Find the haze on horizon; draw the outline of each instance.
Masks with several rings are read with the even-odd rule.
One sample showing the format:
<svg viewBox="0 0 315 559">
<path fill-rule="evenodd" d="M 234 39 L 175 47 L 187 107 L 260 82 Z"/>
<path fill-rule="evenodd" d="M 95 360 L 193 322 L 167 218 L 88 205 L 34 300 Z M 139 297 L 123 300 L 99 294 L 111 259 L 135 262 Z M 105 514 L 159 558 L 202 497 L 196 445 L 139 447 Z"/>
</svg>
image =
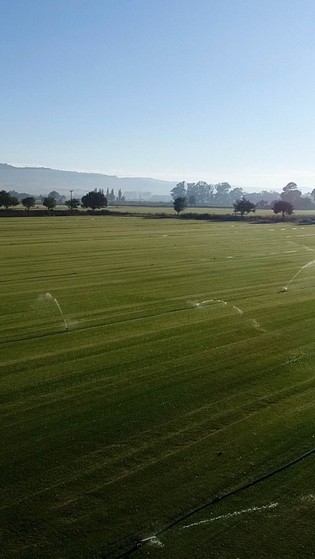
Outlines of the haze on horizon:
<svg viewBox="0 0 315 559">
<path fill-rule="evenodd" d="M 194 0 L 94 0 L 92 4 L 84 0 L 40 0 L 1 0 L 0 11 L 2 84 L 0 160 L 12 165 L 46 167 L 136 177 L 149 177 L 170 180 L 205 180 L 212 183 L 223 181 L 249 189 L 280 189 L 291 180 L 305 191 L 315 188 L 314 140 L 315 118 L 313 107 L 315 44 L 313 29 L 315 6 L 313 0 Z"/>
</svg>

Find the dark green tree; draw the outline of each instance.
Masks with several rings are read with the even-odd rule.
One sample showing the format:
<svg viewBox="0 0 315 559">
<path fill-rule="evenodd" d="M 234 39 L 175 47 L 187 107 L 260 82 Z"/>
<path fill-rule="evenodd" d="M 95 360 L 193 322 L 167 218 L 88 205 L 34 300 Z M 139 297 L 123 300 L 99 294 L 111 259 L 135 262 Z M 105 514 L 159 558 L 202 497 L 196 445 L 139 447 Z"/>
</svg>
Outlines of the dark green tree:
<svg viewBox="0 0 315 559">
<path fill-rule="evenodd" d="M 52 211 L 55 207 L 56 206 L 56 202 L 55 198 L 51 196 L 48 196 L 43 199 L 43 204 L 47 209 L 48 211 Z"/>
<path fill-rule="evenodd" d="M 1 190 L 0 193 L 0 207 L 4 206 L 7 210 L 10 206 L 15 206 L 19 204 L 17 197 L 13 196 L 12 196 L 7 192 L 5 190 Z"/>
<path fill-rule="evenodd" d="M 86 194 L 86 195 L 82 197 L 81 203 L 82 207 L 86 208 L 90 208 L 93 210 L 102 208 L 107 206 L 107 201 L 106 197 L 103 192 L 99 191 L 99 192 L 95 191 L 91 191 Z"/>
<path fill-rule="evenodd" d="M 240 213 L 242 217 L 246 212 L 247 214 L 250 212 L 255 212 L 256 208 L 255 204 L 244 198 L 235 201 L 233 205 L 234 207 L 234 212 L 236 213 Z"/>
<path fill-rule="evenodd" d="M 275 214 L 281 213 L 284 220 L 285 214 L 290 215 L 293 213 L 293 206 L 291 203 L 284 200 L 278 200 L 273 203 L 273 210 Z"/>
<path fill-rule="evenodd" d="M 178 197 L 173 201 L 173 205 L 174 209 L 177 213 L 177 215 L 187 207 L 187 201 L 186 197 Z"/>
<path fill-rule="evenodd" d="M 15 196 L 10 196 L 11 199 L 10 206 L 17 206 L 19 203 L 19 201 L 17 197 Z"/>
<path fill-rule="evenodd" d="M 35 198 L 32 196 L 27 196 L 21 200 L 23 206 L 29 211 L 30 209 L 31 208 L 35 206 Z"/>
<path fill-rule="evenodd" d="M 80 200 L 75 198 L 71 198 L 73 199 L 67 200 L 66 199 L 65 204 L 70 210 L 77 209 L 80 204 Z"/>
</svg>

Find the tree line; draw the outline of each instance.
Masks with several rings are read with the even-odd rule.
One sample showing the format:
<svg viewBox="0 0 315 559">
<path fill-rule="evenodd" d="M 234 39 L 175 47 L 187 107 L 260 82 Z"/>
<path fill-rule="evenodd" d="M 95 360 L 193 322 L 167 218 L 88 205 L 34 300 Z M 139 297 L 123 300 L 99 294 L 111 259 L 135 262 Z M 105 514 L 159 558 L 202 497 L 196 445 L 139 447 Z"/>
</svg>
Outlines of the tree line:
<svg viewBox="0 0 315 559">
<path fill-rule="evenodd" d="M 275 200 L 269 205 L 260 204 L 260 207 L 270 208 L 277 214 L 282 213 L 283 219 L 285 215 L 290 215 L 293 213 L 294 207 L 301 209 L 300 201 L 301 193 L 298 189 L 296 183 L 290 182 L 284 187 L 279 199 Z M 174 209 L 178 215 L 182 211 L 189 205 L 194 205 L 195 199 L 192 194 L 188 199 L 187 194 L 192 190 L 186 189 L 184 181 L 172 189 L 171 193 L 173 197 L 173 205 Z M 239 213 L 242 216 L 251 212 L 255 212 L 258 205 L 246 198 L 245 195 L 241 189 L 236 188 L 228 194 L 239 194 L 238 190 L 243 194 L 232 203 L 235 213 Z M 199 189 L 202 188 L 205 192 L 210 185 L 203 183 L 200 187 L 200 183 L 192 183 Z M 226 195 L 228 193 L 229 189 L 225 186 Z M 223 190 L 218 190 L 222 194 Z M 313 192 L 315 198 L 315 188 Z M 179 193 L 181 194 L 180 196 L 176 195 Z M 227 183 L 220 183 L 223 184 L 227 185 Z M 211 191 L 208 188 L 208 193 Z"/>
<path fill-rule="evenodd" d="M 238 187 L 233 188 L 229 183 L 225 182 L 214 184 L 209 184 L 204 181 L 199 181 L 195 183 L 187 183 L 183 180 L 173 188 L 170 193 L 173 199 L 179 198 L 185 198 L 188 206 L 215 206 L 232 207 L 235 201 L 245 198 L 256 205 L 257 209 L 264 209 L 273 208 L 274 203 L 279 199 L 279 193 L 275 191 L 265 191 L 250 193 L 246 193 L 242 188 Z M 302 195 L 295 182 L 290 182 L 284 187 L 280 196 L 280 200 L 288 202 L 296 209 L 315 209 L 314 200 L 315 202 L 315 189 L 307 195 Z"/>
<path fill-rule="evenodd" d="M 93 210 L 107 207 L 107 198 L 102 190 L 96 190 L 91 191 L 84 195 L 81 200 L 74 198 L 70 198 L 69 200 L 65 200 L 64 203 L 70 210 L 74 210 L 81 206 L 84 208 L 89 208 Z M 36 206 L 36 200 L 34 196 L 26 196 L 20 200 L 15 196 L 4 190 L 0 190 L 0 207 L 3 207 L 7 209 L 10 207 L 16 207 L 21 202 L 24 207 L 29 211 Z M 51 194 L 45 197 L 42 197 L 41 202 L 44 207 L 49 211 L 51 211 L 57 206 L 57 198 Z"/>
<path fill-rule="evenodd" d="M 227 183 L 219 183 L 215 185 L 208 184 L 202 181 L 187 184 L 183 181 L 175 186 L 171 191 L 174 209 L 178 214 L 188 206 L 203 205 L 210 205 L 211 201 L 215 201 L 216 205 L 233 206 L 234 212 L 243 215 L 254 211 L 258 208 L 270 208 L 276 213 L 291 214 L 294 209 L 315 209 L 312 200 L 308 197 L 303 197 L 295 182 L 290 182 L 284 187 L 279 200 L 279 193 L 274 193 L 278 198 L 269 203 L 262 200 L 255 204 L 250 198 L 250 194 L 245 196 L 245 192 L 239 187 L 233 188 Z M 79 206 L 94 210 L 107 207 L 108 202 L 124 202 L 125 200 L 120 189 L 116 198 L 113 189 L 105 194 L 102 189 L 89 192 L 80 199 L 76 198 L 65 199 L 62 201 L 71 211 L 76 210 Z M 36 197 L 27 195 L 20 200 L 12 193 L 0 190 L 0 207 L 7 208 L 17 206 L 20 202 L 29 212 L 36 204 Z M 41 203 L 51 212 L 57 205 L 57 198 L 61 202 L 59 193 L 52 191 L 47 197 L 41 197 Z M 311 194 L 315 199 L 315 188 Z"/>
</svg>

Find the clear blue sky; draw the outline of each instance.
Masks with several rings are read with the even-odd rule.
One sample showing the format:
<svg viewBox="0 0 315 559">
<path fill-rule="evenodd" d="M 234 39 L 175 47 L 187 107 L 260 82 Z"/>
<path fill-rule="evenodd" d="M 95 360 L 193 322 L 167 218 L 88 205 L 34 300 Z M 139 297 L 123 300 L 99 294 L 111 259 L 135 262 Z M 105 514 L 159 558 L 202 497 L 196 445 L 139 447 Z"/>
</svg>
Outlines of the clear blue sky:
<svg viewBox="0 0 315 559">
<path fill-rule="evenodd" d="M 0 0 L 1 119 L 0 161 L 20 165 L 40 165 L 63 169 L 92 170 L 123 176 L 147 176 L 179 180 L 226 181 L 249 188 L 281 188 L 291 180 L 310 189 L 315 188 L 315 31 L 315 0 Z"/>
</svg>

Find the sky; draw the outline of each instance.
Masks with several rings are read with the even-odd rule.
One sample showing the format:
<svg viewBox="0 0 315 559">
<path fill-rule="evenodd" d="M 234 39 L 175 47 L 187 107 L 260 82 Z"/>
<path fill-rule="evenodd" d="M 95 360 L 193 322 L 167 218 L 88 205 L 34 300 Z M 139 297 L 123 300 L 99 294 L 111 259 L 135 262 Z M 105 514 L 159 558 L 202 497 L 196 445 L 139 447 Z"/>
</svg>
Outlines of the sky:
<svg viewBox="0 0 315 559">
<path fill-rule="evenodd" d="M 176 180 L 219 182 L 224 181 L 250 189 L 280 189 L 292 180 L 307 192 L 315 187 L 315 117 L 314 102 L 315 80 L 315 0 L 0 0 L 0 162 L 21 166 L 43 166 L 62 169 L 103 172 L 120 176 L 137 176 Z"/>
</svg>

